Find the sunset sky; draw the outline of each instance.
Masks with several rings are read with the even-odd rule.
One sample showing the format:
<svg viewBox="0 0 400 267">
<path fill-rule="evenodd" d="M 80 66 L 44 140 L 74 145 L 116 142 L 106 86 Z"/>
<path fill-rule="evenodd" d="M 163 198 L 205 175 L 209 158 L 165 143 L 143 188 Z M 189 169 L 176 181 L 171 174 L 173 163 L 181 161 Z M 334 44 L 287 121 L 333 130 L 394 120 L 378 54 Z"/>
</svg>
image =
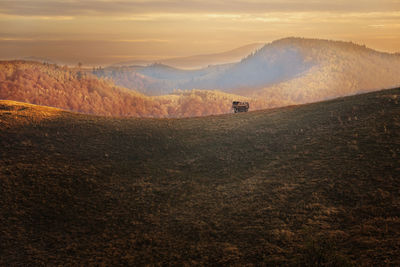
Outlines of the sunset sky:
<svg viewBox="0 0 400 267">
<path fill-rule="evenodd" d="M 400 52 L 400 0 L 339 0 L 333 1 L 311 0 L 300 1 L 292 0 L 192 0 L 185 1 L 167 0 L 148 1 L 140 0 L 0 0 L 0 59 L 21 58 L 31 56 L 51 59 L 61 63 L 75 64 L 82 62 L 87 65 L 102 65 L 134 59 L 144 59 L 153 60 L 164 58 L 226 51 L 247 44 L 261 42 L 270 42 L 277 39 L 291 36 L 351 41 L 382 51 Z"/>
</svg>

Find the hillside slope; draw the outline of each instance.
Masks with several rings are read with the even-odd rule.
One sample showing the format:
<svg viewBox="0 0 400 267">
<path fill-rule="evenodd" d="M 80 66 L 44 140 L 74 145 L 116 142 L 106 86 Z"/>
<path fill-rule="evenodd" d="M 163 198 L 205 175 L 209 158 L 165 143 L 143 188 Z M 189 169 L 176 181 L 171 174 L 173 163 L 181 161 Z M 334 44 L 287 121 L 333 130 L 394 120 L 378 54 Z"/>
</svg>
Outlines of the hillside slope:
<svg viewBox="0 0 400 267">
<path fill-rule="evenodd" d="M 185 119 L 119 119 L 84 115 L 9 101 L 0 101 L 0 231 L 0 265 L 179 265 L 311 265 L 342 266 L 353 264 L 361 266 L 400 265 L 398 250 L 400 246 L 400 175 L 400 88 L 307 105 L 237 114 Z"/>
</svg>

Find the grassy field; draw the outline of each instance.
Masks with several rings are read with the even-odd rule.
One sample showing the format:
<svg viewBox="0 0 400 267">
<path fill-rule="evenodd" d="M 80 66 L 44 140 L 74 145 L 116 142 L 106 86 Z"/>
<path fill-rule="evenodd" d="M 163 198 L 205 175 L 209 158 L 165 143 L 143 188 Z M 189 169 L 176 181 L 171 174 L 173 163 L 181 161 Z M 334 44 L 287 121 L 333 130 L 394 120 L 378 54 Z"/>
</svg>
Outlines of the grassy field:
<svg viewBox="0 0 400 267">
<path fill-rule="evenodd" d="M 0 101 L 0 266 L 47 265 L 215 265 L 282 265 L 303 266 L 400 265 L 400 88 L 313 104 L 245 113 L 185 119 L 122 119 L 83 115 L 10 101 Z"/>
</svg>

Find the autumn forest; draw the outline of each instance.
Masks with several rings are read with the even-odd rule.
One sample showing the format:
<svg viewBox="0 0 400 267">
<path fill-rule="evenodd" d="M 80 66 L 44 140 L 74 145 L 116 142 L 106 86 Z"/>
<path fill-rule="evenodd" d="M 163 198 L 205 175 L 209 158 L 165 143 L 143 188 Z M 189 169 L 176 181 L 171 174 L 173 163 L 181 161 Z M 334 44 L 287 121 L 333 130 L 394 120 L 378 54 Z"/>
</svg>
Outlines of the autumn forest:
<svg viewBox="0 0 400 267">
<path fill-rule="evenodd" d="M 8 61 L 0 63 L 0 99 L 7 99 L 40 105 L 56 107 L 77 112 L 111 116 L 161 117 L 185 117 L 227 113 L 230 112 L 231 102 L 236 99 L 243 100 L 247 98 L 216 91 L 205 91 L 197 90 L 185 91 L 177 90 L 172 94 L 167 96 L 151 97 L 115 85 L 112 80 L 98 78 L 87 71 L 74 68 L 63 67 L 52 64 L 23 61 Z M 261 101 L 252 101 L 253 109 L 265 107 Z"/>
</svg>

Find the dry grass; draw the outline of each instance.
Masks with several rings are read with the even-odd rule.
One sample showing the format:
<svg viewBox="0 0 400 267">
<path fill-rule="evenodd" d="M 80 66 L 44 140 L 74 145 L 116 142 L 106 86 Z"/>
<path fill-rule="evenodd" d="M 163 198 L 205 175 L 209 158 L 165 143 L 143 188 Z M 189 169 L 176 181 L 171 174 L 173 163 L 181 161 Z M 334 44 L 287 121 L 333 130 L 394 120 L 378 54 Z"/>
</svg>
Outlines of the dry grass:
<svg viewBox="0 0 400 267">
<path fill-rule="evenodd" d="M 238 114 L 186 119 L 118 119 L 83 115 L 12 102 L 0 102 L 0 251 L 0 265 L 142 265 L 146 264 L 197 265 L 215 264 L 236 265 L 300 265 L 317 266 L 368 265 L 400 265 L 400 198 L 400 88 L 307 105 Z"/>
</svg>

